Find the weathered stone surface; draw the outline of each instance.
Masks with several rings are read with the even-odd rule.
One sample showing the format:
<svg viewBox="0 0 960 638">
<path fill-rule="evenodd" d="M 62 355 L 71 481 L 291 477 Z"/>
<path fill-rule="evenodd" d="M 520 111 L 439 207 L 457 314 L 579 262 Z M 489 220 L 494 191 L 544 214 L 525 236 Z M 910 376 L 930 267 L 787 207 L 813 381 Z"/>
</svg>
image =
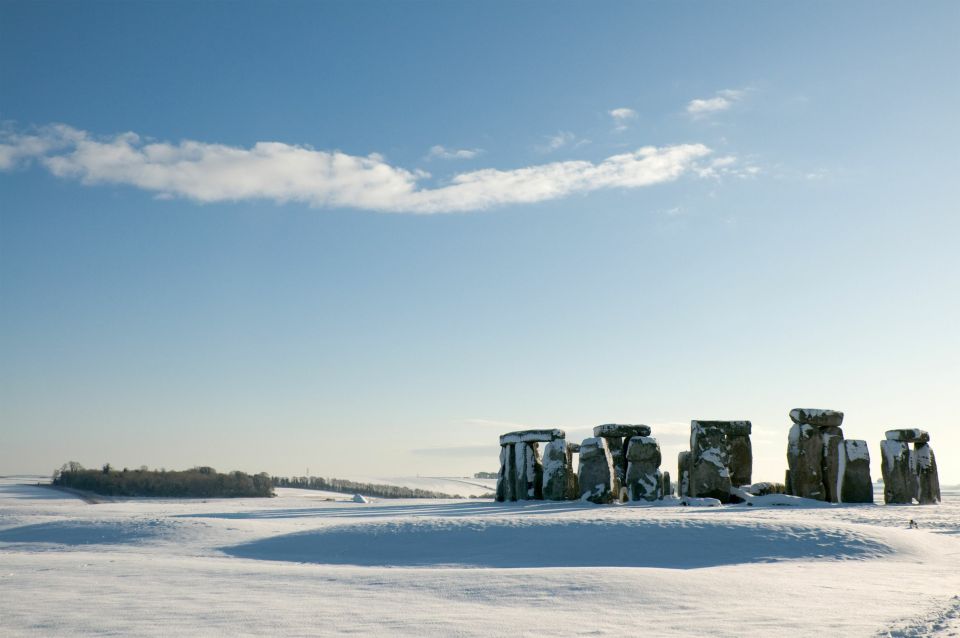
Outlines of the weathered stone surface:
<svg viewBox="0 0 960 638">
<path fill-rule="evenodd" d="M 501 446 L 500 459 L 500 465 L 497 478 L 496 491 L 495 500 L 501 502 L 507 500 L 506 478 L 507 466 L 507 454 L 510 453 L 509 446 Z"/>
<path fill-rule="evenodd" d="M 567 444 L 567 448 L 569 452 L 579 454 L 580 450 L 580 444 L 578 443 L 568 442 Z"/>
<path fill-rule="evenodd" d="M 748 434 L 727 435 L 727 446 L 728 468 L 732 485 L 741 486 L 752 484 L 752 464 L 753 460 L 751 439 Z"/>
<path fill-rule="evenodd" d="M 886 431 L 885 438 L 889 440 L 904 442 L 923 443 L 927 443 L 931 440 L 928 432 L 920 429 L 912 428 L 906 429 L 895 429 Z"/>
<path fill-rule="evenodd" d="M 626 474 L 626 481 L 627 495 L 630 501 L 654 501 L 662 498 L 662 476 L 659 468 L 662 458 L 659 445 L 655 437 L 637 436 L 629 439 L 627 451 L 628 466 Z"/>
<path fill-rule="evenodd" d="M 788 468 L 785 472 L 784 489 L 784 493 L 789 495 L 793 495 L 791 473 Z"/>
<path fill-rule="evenodd" d="M 594 427 L 593 431 L 594 437 L 614 437 L 627 438 L 635 436 L 648 436 L 652 433 L 650 426 L 639 424 L 602 424 Z"/>
<path fill-rule="evenodd" d="M 547 500 L 564 500 L 568 498 L 568 486 L 572 472 L 567 446 L 565 439 L 557 439 L 545 445 L 543 455 L 543 498 Z"/>
<path fill-rule="evenodd" d="M 605 436 L 601 437 L 606 440 L 611 457 L 614 471 L 617 479 L 622 486 L 624 484 L 625 478 L 627 461 L 625 451 L 625 443 L 623 438 L 610 436 Z"/>
<path fill-rule="evenodd" d="M 662 487 L 661 492 L 663 497 L 668 497 L 673 495 L 673 490 L 671 480 L 671 474 L 667 471 L 662 471 Z"/>
<path fill-rule="evenodd" d="M 820 500 L 825 500 L 822 469 L 823 447 L 822 438 L 818 427 L 808 424 L 793 424 L 789 434 L 787 457 L 790 474 L 791 493 L 796 496 Z"/>
<path fill-rule="evenodd" d="M 919 488 L 918 493 L 918 501 L 921 505 L 932 504 L 938 504 L 942 501 L 937 466 L 934 452 L 927 443 L 917 443 L 915 449 Z"/>
<path fill-rule="evenodd" d="M 881 441 L 881 467 L 884 483 L 884 499 L 886 504 L 910 504 L 916 493 L 916 476 L 912 460 L 912 452 L 906 442 L 887 439 Z"/>
<path fill-rule="evenodd" d="M 518 443 L 514 445 L 515 451 L 514 457 L 516 478 L 515 487 L 516 500 L 538 500 L 543 498 L 542 488 L 543 468 L 538 449 L 538 443 Z"/>
<path fill-rule="evenodd" d="M 581 498 L 596 503 L 609 503 L 613 501 L 615 495 L 619 495 L 620 486 L 616 478 L 609 449 L 606 440 L 600 437 L 585 439 L 581 445 L 579 458 L 578 479 Z"/>
<path fill-rule="evenodd" d="M 846 453 L 843 447 L 843 433 L 841 428 L 837 426 L 825 426 L 819 428 L 823 447 L 822 470 L 824 485 L 825 500 L 834 503 L 840 502 L 840 496 L 842 489 L 843 472 L 842 465 L 845 459 L 841 456 Z"/>
<path fill-rule="evenodd" d="M 832 426 L 837 427 L 841 426 L 844 416 L 843 412 L 823 409 L 798 408 L 790 411 L 790 417 L 794 424 L 807 424 L 822 427 Z"/>
<path fill-rule="evenodd" d="M 511 432 L 500 436 L 500 446 L 511 444 L 522 443 L 548 442 L 565 437 L 565 431 L 558 429 L 536 429 Z"/>
<path fill-rule="evenodd" d="M 724 503 L 729 502 L 731 482 L 729 470 L 725 430 L 719 422 L 709 422 L 691 421 L 691 457 L 689 481 L 690 496 L 714 498 Z"/>
<path fill-rule="evenodd" d="M 689 491 L 689 470 L 691 462 L 691 453 L 688 451 L 681 451 L 678 455 L 678 497 L 690 496 Z"/>
<path fill-rule="evenodd" d="M 840 501 L 844 503 L 874 503 L 872 478 L 870 472 L 870 459 L 867 442 L 862 440 L 844 440 L 842 449 L 844 456 L 842 486 L 840 494 Z"/>
</svg>

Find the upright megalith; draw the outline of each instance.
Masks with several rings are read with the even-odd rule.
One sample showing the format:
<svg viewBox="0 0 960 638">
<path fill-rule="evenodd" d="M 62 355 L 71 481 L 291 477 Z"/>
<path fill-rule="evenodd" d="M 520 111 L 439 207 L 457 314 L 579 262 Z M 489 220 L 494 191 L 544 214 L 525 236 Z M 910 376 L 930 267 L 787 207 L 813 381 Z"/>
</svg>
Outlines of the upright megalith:
<svg viewBox="0 0 960 638">
<path fill-rule="evenodd" d="M 612 502 L 619 493 L 620 485 L 613 466 L 613 461 L 606 440 L 601 437 L 594 437 L 583 440 L 580 449 L 578 475 L 578 481 L 581 499 L 601 504 Z"/>
<path fill-rule="evenodd" d="M 661 492 L 663 497 L 669 497 L 673 495 L 673 492 L 670 473 L 667 471 L 662 472 L 662 487 Z"/>
<path fill-rule="evenodd" d="M 884 484 L 884 499 L 886 504 L 911 504 L 916 492 L 915 470 L 913 466 L 913 456 L 908 443 L 898 440 L 886 439 L 881 442 L 881 450 L 882 454 L 881 467 Z"/>
<path fill-rule="evenodd" d="M 628 461 L 626 457 L 628 441 L 635 436 L 649 436 L 652 430 L 649 426 L 641 424 L 604 424 L 593 427 L 594 437 L 600 437 L 606 439 L 617 478 L 622 486 L 625 482 Z"/>
<path fill-rule="evenodd" d="M 572 452 L 564 439 L 557 439 L 546 444 L 543 454 L 543 486 L 542 490 L 543 498 L 547 500 L 565 500 L 570 497 L 572 478 L 574 474 L 572 463 Z"/>
<path fill-rule="evenodd" d="M 844 438 L 842 428 L 843 412 L 823 409 L 798 408 L 790 411 L 789 416 L 793 423 L 789 434 L 787 457 L 790 476 L 789 491 L 793 495 L 831 502 L 840 502 L 843 486 L 845 455 Z"/>
<path fill-rule="evenodd" d="M 559 440 L 565 443 L 565 432 L 557 429 L 544 429 L 513 432 L 500 436 L 501 453 L 496 494 L 497 501 L 505 501 L 543 499 L 543 474 L 544 470 L 539 451 L 539 443 L 548 443 Z"/>
<path fill-rule="evenodd" d="M 813 425 L 795 423 L 789 432 L 787 457 L 789 469 L 791 494 L 805 498 L 824 500 L 825 495 L 822 466 L 823 443 L 819 428 Z"/>
<path fill-rule="evenodd" d="M 873 486 L 870 470 L 870 457 L 867 442 L 862 440 L 848 440 L 843 440 L 842 471 L 842 479 L 840 495 L 840 502 L 847 503 L 874 503 Z"/>
<path fill-rule="evenodd" d="M 752 464 L 753 460 L 751 439 L 752 425 L 749 421 L 733 421 L 729 422 L 720 422 L 725 430 L 728 465 L 732 486 L 739 487 L 752 484 Z"/>
<path fill-rule="evenodd" d="M 677 476 L 678 496 L 681 497 L 690 496 L 689 485 L 689 474 L 691 459 L 691 455 L 690 451 L 681 451 L 678 455 L 678 472 Z"/>
<path fill-rule="evenodd" d="M 662 473 L 659 468 L 662 460 L 659 444 L 655 438 L 647 436 L 636 436 L 629 439 L 626 456 L 628 461 L 625 486 L 627 490 L 627 496 L 630 501 L 653 501 L 663 499 Z"/>
<path fill-rule="evenodd" d="M 728 468 L 728 458 L 725 431 L 720 422 L 710 421 L 692 421 L 691 425 L 689 482 L 688 487 L 690 497 L 711 497 L 726 503 L 730 501 L 730 489 L 732 485 Z"/>
<path fill-rule="evenodd" d="M 888 430 L 881 444 L 884 454 L 882 467 L 885 485 L 884 496 L 887 503 L 903 504 L 911 503 L 914 498 L 921 504 L 938 504 L 941 498 L 938 474 L 935 456 L 929 444 L 930 436 L 928 432 L 914 428 Z M 888 473 L 893 484 L 888 485 Z M 910 443 L 914 444 L 913 448 L 908 447 Z"/>
<path fill-rule="evenodd" d="M 918 494 L 918 501 L 921 505 L 932 504 L 938 504 L 942 501 L 935 454 L 927 442 L 915 444 L 916 464 L 919 485 Z"/>
</svg>

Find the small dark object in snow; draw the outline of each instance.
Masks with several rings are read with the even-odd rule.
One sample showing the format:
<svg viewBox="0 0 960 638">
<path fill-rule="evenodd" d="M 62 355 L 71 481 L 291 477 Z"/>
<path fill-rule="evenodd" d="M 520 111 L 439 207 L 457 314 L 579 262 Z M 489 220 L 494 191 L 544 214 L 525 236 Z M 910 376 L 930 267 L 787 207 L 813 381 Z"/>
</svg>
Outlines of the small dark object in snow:
<svg viewBox="0 0 960 638">
<path fill-rule="evenodd" d="M 912 518 L 909 522 L 909 528 L 914 529 L 918 529 L 919 527 L 917 523 Z"/>
</svg>

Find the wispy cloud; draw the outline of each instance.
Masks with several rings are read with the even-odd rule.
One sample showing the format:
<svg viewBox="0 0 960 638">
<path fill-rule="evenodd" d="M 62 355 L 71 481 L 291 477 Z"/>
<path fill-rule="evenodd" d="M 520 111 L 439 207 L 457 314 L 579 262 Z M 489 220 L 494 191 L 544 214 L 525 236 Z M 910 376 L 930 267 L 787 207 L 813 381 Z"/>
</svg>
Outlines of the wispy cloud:
<svg viewBox="0 0 960 638">
<path fill-rule="evenodd" d="M 755 177 L 761 173 L 761 168 L 753 164 L 743 164 L 737 157 L 730 155 L 726 155 L 702 163 L 695 169 L 698 176 L 702 178 L 708 178 L 719 179 L 725 176 L 743 178 Z"/>
<path fill-rule="evenodd" d="M 430 159 L 472 159 L 483 153 L 483 150 L 478 148 L 470 149 L 449 149 L 441 145 L 434 145 L 429 151 L 427 157 Z"/>
<path fill-rule="evenodd" d="M 686 174 L 695 174 L 711 150 L 703 144 L 684 144 L 660 147 L 647 146 L 595 162 L 580 160 L 554 162 L 505 170 L 490 168 L 458 173 L 434 186 L 423 186 L 429 174 L 393 166 L 378 154 L 358 156 L 277 142 L 259 142 L 248 148 L 186 140 L 176 143 L 147 141 L 133 132 L 101 137 L 64 125 L 44 127 L 28 134 L 7 130 L 0 132 L 0 169 L 9 170 L 23 163 L 38 162 L 57 177 L 76 179 L 85 184 L 115 184 L 132 186 L 165 197 L 181 197 L 204 203 L 261 199 L 279 202 L 300 202 L 317 207 L 344 207 L 383 212 L 436 213 L 474 211 L 502 205 L 536 203 L 609 188 L 632 189 L 673 181 Z"/>
<path fill-rule="evenodd" d="M 695 118 L 705 117 L 710 114 L 727 110 L 731 108 L 737 101 L 741 100 L 744 94 L 743 90 L 726 89 L 718 92 L 713 98 L 694 99 L 689 102 L 686 108 L 687 112 Z"/>
<path fill-rule="evenodd" d="M 536 147 L 536 150 L 544 153 L 548 153 L 556 151 L 562 148 L 577 148 L 590 143 L 590 140 L 579 137 L 573 133 L 568 131 L 558 131 L 555 135 L 546 136 L 545 143 Z"/>
<path fill-rule="evenodd" d="M 637 113 L 632 109 L 623 107 L 613 109 L 608 112 L 614 122 L 616 132 L 617 131 L 627 130 L 629 122 L 637 117 Z"/>
</svg>

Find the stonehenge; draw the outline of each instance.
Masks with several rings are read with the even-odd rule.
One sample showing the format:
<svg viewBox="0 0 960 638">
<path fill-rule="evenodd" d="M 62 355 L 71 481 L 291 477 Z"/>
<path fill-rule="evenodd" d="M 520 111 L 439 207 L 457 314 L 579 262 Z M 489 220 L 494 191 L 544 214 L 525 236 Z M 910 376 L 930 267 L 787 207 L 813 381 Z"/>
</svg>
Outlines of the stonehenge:
<svg viewBox="0 0 960 638">
<path fill-rule="evenodd" d="M 750 421 L 703 421 L 695 420 L 691 422 L 690 450 L 681 452 L 678 458 L 678 487 L 679 496 L 715 498 L 723 503 L 728 503 L 738 499 L 731 490 L 751 484 L 753 459 L 750 438 L 752 426 Z"/>
<path fill-rule="evenodd" d="M 922 505 L 939 503 L 941 499 L 939 480 L 935 456 L 929 444 L 930 434 L 920 429 L 895 429 L 885 432 L 885 439 L 881 441 L 882 459 L 881 467 L 884 481 L 884 499 L 886 504 L 910 504 L 915 500 Z M 915 444 L 911 450 L 910 443 Z"/>
<path fill-rule="evenodd" d="M 873 489 L 869 466 L 869 452 L 865 441 L 845 440 L 841 426 L 844 418 L 843 412 L 823 409 L 798 408 L 790 411 L 789 416 L 793 423 L 789 432 L 787 454 L 788 468 L 786 484 L 787 494 L 834 503 L 873 503 Z"/>
<path fill-rule="evenodd" d="M 673 498 L 674 488 L 670 473 L 661 470 L 662 451 L 649 426 L 638 424 L 603 424 L 592 428 L 592 436 L 579 443 L 567 442 L 563 429 L 532 429 L 507 433 L 500 437 L 500 467 L 497 475 L 496 498 L 497 502 L 536 500 L 565 501 L 576 500 L 604 504 L 624 501 L 651 502 Z M 843 411 L 801 408 L 791 410 L 784 487 L 785 494 L 834 503 L 874 503 L 868 442 L 843 438 Z M 692 420 L 690 431 L 690 449 L 680 452 L 677 459 L 676 496 L 715 499 L 723 503 L 739 503 L 773 486 L 769 483 L 752 484 L 752 422 Z M 930 444 L 930 433 L 916 428 L 889 429 L 880 445 L 885 504 L 937 504 L 942 501 L 936 459 Z"/>
</svg>

